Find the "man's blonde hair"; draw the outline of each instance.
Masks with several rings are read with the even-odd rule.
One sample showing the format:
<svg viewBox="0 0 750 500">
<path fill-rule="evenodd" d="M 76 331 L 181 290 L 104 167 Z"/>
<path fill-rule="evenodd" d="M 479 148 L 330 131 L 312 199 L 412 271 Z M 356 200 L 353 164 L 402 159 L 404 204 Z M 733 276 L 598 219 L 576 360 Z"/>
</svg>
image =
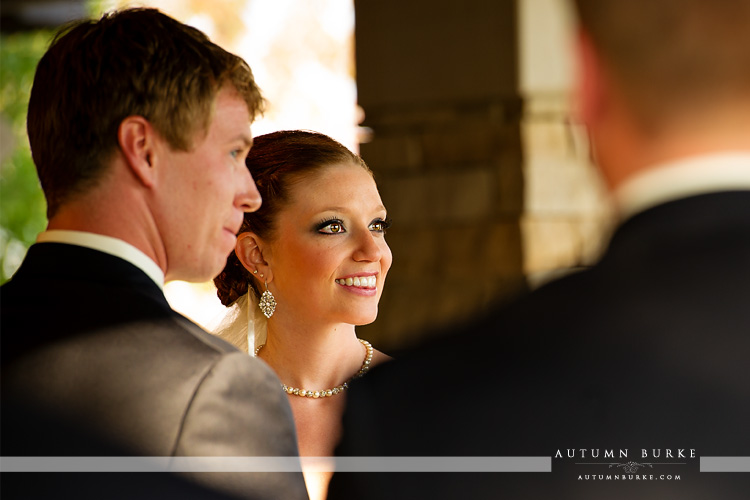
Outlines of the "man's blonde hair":
<svg viewBox="0 0 750 500">
<path fill-rule="evenodd" d="M 206 132 L 212 117 L 215 99 L 221 87 L 226 84 L 233 86 L 246 102 L 252 119 L 262 112 L 264 102 L 250 69 L 244 60 L 212 43 L 202 32 L 179 22 L 154 9 L 137 8 L 108 13 L 99 20 L 78 21 L 61 29 L 38 65 L 30 99 L 27 126 L 33 158 L 47 200 L 49 217 L 53 216 L 62 203 L 94 185 L 106 169 L 108 160 L 118 147 L 118 129 L 123 119 L 134 114 L 146 118 L 174 149 L 189 150 L 195 138 Z"/>
</svg>

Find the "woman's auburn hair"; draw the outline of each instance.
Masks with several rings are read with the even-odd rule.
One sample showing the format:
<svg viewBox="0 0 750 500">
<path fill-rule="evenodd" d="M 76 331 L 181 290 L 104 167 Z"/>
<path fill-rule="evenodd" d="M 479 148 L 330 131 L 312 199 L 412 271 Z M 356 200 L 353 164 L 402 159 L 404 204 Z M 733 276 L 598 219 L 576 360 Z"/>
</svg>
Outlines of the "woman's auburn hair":
<svg viewBox="0 0 750 500">
<path fill-rule="evenodd" d="M 289 202 L 291 187 L 302 183 L 304 179 L 327 167 L 339 164 L 352 164 L 372 173 L 362 158 L 352 152 L 342 144 L 328 136 L 318 132 L 299 130 L 285 130 L 257 136 L 245 162 L 256 184 L 262 199 L 261 207 L 255 212 L 246 213 L 239 233 L 252 232 L 265 239 L 272 239 L 276 228 L 275 223 L 278 213 Z M 235 252 L 231 252 L 225 268 L 214 280 L 217 290 L 217 294 L 223 305 L 229 306 L 246 293 L 250 285 L 258 297 L 260 293 L 251 275 L 239 260 Z"/>
</svg>

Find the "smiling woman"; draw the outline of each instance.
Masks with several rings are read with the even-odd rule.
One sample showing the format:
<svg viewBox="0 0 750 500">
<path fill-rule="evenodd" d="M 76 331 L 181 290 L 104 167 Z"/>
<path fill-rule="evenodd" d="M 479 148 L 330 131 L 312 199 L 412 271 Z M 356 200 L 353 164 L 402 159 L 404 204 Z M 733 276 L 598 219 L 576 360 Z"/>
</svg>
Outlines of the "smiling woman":
<svg viewBox="0 0 750 500">
<path fill-rule="evenodd" d="M 372 348 L 368 342 L 357 338 L 354 326 L 369 324 L 377 318 L 378 304 L 392 259 L 391 252 L 385 240 L 385 233 L 390 224 L 371 171 L 361 158 L 336 141 L 322 134 L 303 131 L 281 131 L 257 137 L 246 161 L 263 200 L 260 210 L 245 215 L 235 249 L 222 273 L 214 280 L 222 303 L 232 308 L 227 324 L 218 334 L 242 348 L 255 353 L 273 368 L 282 382 L 279 390 L 287 391 L 297 427 L 300 454 L 304 456 L 331 456 L 339 437 L 345 390 L 353 378 L 364 375 L 371 366 L 387 360 L 388 356 Z M 328 478 L 326 474 L 309 472 L 306 476 L 311 498 L 324 498 Z"/>
</svg>

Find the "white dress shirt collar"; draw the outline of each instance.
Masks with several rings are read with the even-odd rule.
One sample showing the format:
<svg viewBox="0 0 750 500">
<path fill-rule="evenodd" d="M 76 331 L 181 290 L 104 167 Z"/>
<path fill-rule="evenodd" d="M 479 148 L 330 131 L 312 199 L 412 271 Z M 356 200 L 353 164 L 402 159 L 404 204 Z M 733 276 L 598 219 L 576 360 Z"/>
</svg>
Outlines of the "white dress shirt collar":
<svg viewBox="0 0 750 500">
<path fill-rule="evenodd" d="M 750 151 L 737 151 L 701 156 L 690 157 L 651 168 L 627 181 L 613 194 L 622 220 L 626 219 L 635 214 L 657 205 L 685 197 L 713 192 L 735 190 L 750 190 Z"/>
<path fill-rule="evenodd" d="M 120 258 L 132 264 L 140 269 L 145 273 L 163 290 L 165 277 L 163 271 L 153 260 L 140 250 L 125 241 L 115 238 L 98 234 L 79 231 L 65 230 L 49 230 L 38 234 L 37 243 L 61 243 L 75 245 L 100 251 Z"/>
</svg>

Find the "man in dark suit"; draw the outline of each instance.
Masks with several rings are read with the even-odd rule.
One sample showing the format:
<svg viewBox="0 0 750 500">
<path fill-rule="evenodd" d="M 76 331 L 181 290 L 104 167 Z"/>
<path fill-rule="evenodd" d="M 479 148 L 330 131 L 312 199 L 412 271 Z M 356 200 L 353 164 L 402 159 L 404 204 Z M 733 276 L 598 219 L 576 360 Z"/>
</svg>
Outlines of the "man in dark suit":
<svg viewBox="0 0 750 500">
<path fill-rule="evenodd" d="M 264 103 L 247 63 L 210 42 L 204 34 L 152 9 L 132 9 L 109 14 L 97 21 L 82 21 L 62 29 L 38 65 L 29 103 L 28 130 L 32 153 L 48 205 L 48 227 L 28 253 L 16 275 L 2 289 L 2 456 L 66 456 L 105 455 L 117 452 L 139 456 L 288 456 L 292 462 L 297 454 L 296 437 L 290 409 L 278 381 L 269 368 L 208 333 L 170 308 L 162 291 L 164 280 L 206 281 L 222 270 L 245 212 L 256 210 L 262 202 L 244 161 L 252 143 L 250 125 Z M 191 479 L 244 498 L 307 498 L 301 473 L 198 473 Z M 161 481 L 114 474 L 122 482 L 108 483 L 113 494 L 125 491 L 138 496 L 157 494 L 149 488 Z M 4 474 L 3 491 L 28 495 L 37 478 L 24 474 Z"/>
<path fill-rule="evenodd" d="M 750 378 L 748 371 L 750 356 L 750 3 L 746 0 L 577 0 L 581 26 L 578 38 L 580 118 L 588 128 L 596 161 L 611 190 L 621 219 L 605 254 L 592 268 L 571 274 L 457 329 L 456 333 L 375 370 L 350 389 L 340 456 L 474 457 L 476 472 L 488 457 L 543 457 L 549 472 L 335 474 L 329 490 L 331 499 L 466 498 L 636 498 L 661 499 L 746 498 L 750 489 Z M 389 472 L 388 460 L 383 459 L 373 467 Z M 413 457 L 412 470 L 428 463 Z"/>
</svg>

